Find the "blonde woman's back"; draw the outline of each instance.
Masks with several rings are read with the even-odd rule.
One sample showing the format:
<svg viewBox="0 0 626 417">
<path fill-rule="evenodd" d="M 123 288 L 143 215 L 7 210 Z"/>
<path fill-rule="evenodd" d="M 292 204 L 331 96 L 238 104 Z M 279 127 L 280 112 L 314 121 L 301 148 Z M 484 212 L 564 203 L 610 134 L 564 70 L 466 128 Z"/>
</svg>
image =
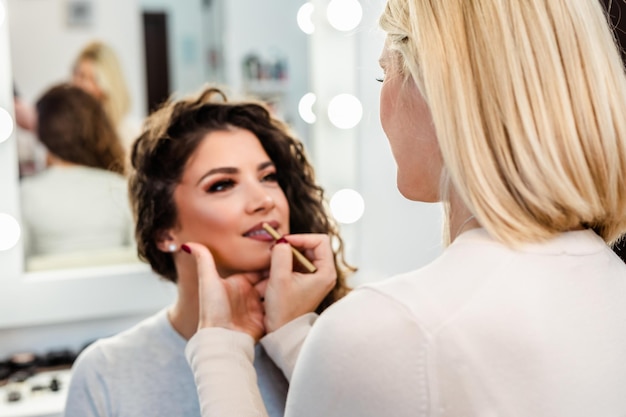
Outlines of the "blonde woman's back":
<svg viewBox="0 0 626 417">
<path fill-rule="evenodd" d="M 287 415 L 303 416 L 388 415 L 401 416 L 596 417 L 625 415 L 626 406 L 626 267 L 592 231 L 568 232 L 547 243 L 528 245 L 516 252 L 497 242 L 481 228 L 464 233 L 433 263 L 422 269 L 356 290 L 318 319 L 300 355 L 291 384 L 299 388 L 290 392 Z M 334 396 L 341 392 L 341 401 Z"/>
</svg>

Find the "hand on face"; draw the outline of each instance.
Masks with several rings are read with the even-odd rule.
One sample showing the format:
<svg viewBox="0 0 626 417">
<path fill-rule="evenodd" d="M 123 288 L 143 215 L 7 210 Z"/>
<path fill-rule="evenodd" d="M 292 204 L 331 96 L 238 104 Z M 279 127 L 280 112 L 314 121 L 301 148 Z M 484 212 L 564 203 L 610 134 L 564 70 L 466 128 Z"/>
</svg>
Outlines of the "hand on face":
<svg viewBox="0 0 626 417">
<path fill-rule="evenodd" d="M 303 252 L 317 268 L 316 273 L 302 273 L 294 271 L 293 255 L 289 244 L 276 244 L 272 250 L 269 279 L 264 279 L 261 273 L 234 274 L 224 279 L 218 275 L 212 255 L 205 246 L 195 243 L 186 244 L 195 258 L 199 280 L 200 311 L 199 328 L 212 327 L 221 327 L 247 333 L 257 341 L 267 332 L 273 331 L 292 320 L 314 310 L 335 285 L 337 277 L 329 236 L 321 234 L 298 234 L 287 236 L 288 241 Z"/>
<path fill-rule="evenodd" d="M 287 237 L 288 244 L 277 243 L 272 250 L 270 274 L 269 279 L 259 282 L 256 287 L 265 300 L 265 327 L 268 332 L 272 332 L 292 320 L 304 314 L 314 311 L 335 285 L 337 277 L 329 236 L 322 234 L 295 234 Z M 303 254 L 317 267 L 316 273 L 302 273 L 294 271 L 293 259 L 290 244 L 302 250 Z"/>
<path fill-rule="evenodd" d="M 260 296 L 254 286 L 263 279 L 261 273 L 234 274 L 225 279 L 218 275 L 213 258 L 210 252 L 205 246 L 195 243 L 186 243 L 196 261 L 199 280 L 199 294 L 200 300 L 198 328 L 215 327 L 221 327 L 249 334 L 256 342 L 265 334 L 263 307 Z"/>
</svg>

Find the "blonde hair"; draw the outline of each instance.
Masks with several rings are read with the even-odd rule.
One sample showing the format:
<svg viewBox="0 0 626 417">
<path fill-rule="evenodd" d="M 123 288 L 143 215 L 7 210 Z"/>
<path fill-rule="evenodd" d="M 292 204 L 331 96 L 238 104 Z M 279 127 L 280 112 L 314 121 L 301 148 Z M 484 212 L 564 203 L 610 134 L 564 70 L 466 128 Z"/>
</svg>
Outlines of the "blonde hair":
<svg viewBox="0 0 626 417">
<path fill-rule="evenodd" d="M 561 232 L 582 227 L 594 229 L 606 242 L 614 242 L 626 229 L 626 79 L 617 47 L 600 4 L 597 0 L 428 1 L 424 0 L 389 0 L 379 23 L 387 33 L 387 46 L 401 56 L 406 77 L 414 79 L 430 107 L 445 167 L 443 175 L 482 225 L 492 236 L 510 245 L 546 240 Z"/>
<path fill-rule="evenodd" d="M 93 63 L 96 75 L 96 82 L 105 95 L 106 99 L 103 103 L 104 108 L 116 127 L 123 119 L 130 110 L 131 103 L 130 96 L 119 61 L 113 49 L 102 42 L 98 41 L 93 41 L 84 47 L 79 53 L 74 63 L 74 67 L 86 60 Z"/>
</svg>

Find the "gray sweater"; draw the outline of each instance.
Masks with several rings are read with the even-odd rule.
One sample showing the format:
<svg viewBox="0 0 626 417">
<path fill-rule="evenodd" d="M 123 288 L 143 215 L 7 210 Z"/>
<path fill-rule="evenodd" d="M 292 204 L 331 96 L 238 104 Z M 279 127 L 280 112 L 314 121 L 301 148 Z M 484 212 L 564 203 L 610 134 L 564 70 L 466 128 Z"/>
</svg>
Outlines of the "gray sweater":
<svg viewBox="0 0 626 417">
<path fill-rule="evenodd" d="M 200 417 L 200 410 L 194 378 L 184 354 L 187 341 L 174 330 L 167 317 L 167 308 L 130 329 L 115 336 L 97 341 L 82 352 L 74 365 L 65 412 L 65 417 Z M 261 346 L 257 345 L 255 349 L 255 367 L 262 396 L 271 417 L 283 416 L 288 384 L 281 372 L 268 357 Z"/>
</svg>

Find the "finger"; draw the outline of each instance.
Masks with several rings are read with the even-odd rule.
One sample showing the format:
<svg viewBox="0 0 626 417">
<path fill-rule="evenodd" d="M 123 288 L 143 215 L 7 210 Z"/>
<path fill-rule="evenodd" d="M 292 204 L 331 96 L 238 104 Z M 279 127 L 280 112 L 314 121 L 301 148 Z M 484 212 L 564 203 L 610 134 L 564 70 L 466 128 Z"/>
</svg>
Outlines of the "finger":
<svg viewBox="0 0 626 417">
<path fill-rule="evenodd" d="M 261 298 L 264 298 L 268 283 L 268 281 L 266 278 L 255 285 L 255 288 Z"/>
<path fill-rule="evenodd" d="M 183 250 L 187 251 L 185 248 L 189 249 L 189 253 L 195 258 L 198 275 L 201 282 L 220 278 L 217 273 L 213 257 L 208 249 L 203 245 L 192 242 L 188 242 L 183 246 Z"/>
<path fill-rule="evenodd" d="M 329 240 L 328 235 L 324 234 L 316 234 L 309 233 L 305 234 L 293 234 L 284 236 L 287 241 L 293 246 L 302 249 L 314 249 L 320 246 L 320 245 L 324 246 Z"/>
<path fill-rule="evenodd" d="M 212 321 L 206 316 L 209 314 L 206 307 L 214 304 L 212 298 L 217 296 L 222 293 L 220 278 L 215 266 L 214 260 L 209 250 L 203 245 L 192 242 L 188 242 L 181 248 L 189 253 L 194 257 L 196 264 L 198 276 L 198 292 L 200 304 L 200 319 L 201 323 Z"/>
<path fill-rule="evenodd" d="M 277 281 L 283 281 L 290 278 L 293 270 L 293 255 L 289 244 L 281 243 L 277 243 L 272 249 L 271 255 L 270 280 Z"/>
<path fill-rule="evenodd" d="M 294 234 L 287 237 L 289 241 L 294 247 L 298 247 L 314 265 L 315 265 L 319 272 L 328 273 L 335 269 L 334 260 L 334 256 L 329 236 L 324 234 Z"/>
</svg>

